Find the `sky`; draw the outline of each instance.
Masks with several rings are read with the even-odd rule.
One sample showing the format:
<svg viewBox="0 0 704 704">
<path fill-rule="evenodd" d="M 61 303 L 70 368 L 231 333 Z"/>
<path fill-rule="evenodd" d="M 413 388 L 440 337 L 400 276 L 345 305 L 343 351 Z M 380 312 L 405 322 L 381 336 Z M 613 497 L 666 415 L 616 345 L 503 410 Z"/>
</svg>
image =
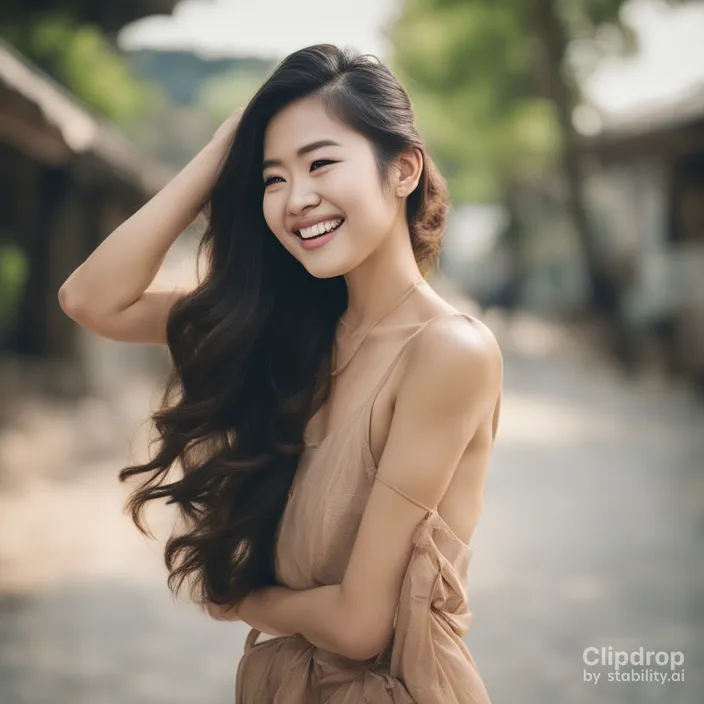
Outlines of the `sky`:
<svg viewBox="0 0 704 704">
<path fill-rule="evenodd" d="M 674 9 L 666 7 L 663 3 L 639 0 L 626 6 L 626 19 L 638 34 L 639 53 L 635 58 L 628 60 L 615 58 L 604 60 L 593 78 L 587 82 L 585 88 L 595 104 L 615 113 L 646 103 L 662 103 L 696 87 L 704 88 L 704 3 Z"/>
<path fill-rule="evenodd" d="M 127 48 L 147 46 L 192 48 L 204 53 L 281 57 L 295 50 L 312 44 L 326 42 L 341 45 L 349 44 L 365 52 L 375 53 L 383 59 L 385 44 L 381 32 L 384 23 L 392 17 L 398 5 L 396 0 L 183 0 L 176 7 L 173 15 L 146 18 L 130 25 L 121 34 L 121 44 Z"/>
<path fill-rule="evenodd" d="M 335 2 L 331 0 L 182 0 L 171 16 L 145 18 L 125 28 L 119 39 L 124 48 L 156 47 L 192 49 L 204 54 L 249 55 L 279 57 L 310 44 L 322 42 L 353 46 L 361 51 L 373 53 L 384 60 L 386 49 L 383 28 L 398 10 L 400 0 L 359 0 Z M 639 36 L 640 54 L 632 59 L 607 59 L 586 83 L 585 89 L 592 103 L 604 111 L 620 114 L 642 104 L 664 102 L 698 85 L 704 88 L 704 3 L 675 10 L 666 7 L 658 0 L 632 0 L 627 9 L 627 18 Z"/>
</svg>

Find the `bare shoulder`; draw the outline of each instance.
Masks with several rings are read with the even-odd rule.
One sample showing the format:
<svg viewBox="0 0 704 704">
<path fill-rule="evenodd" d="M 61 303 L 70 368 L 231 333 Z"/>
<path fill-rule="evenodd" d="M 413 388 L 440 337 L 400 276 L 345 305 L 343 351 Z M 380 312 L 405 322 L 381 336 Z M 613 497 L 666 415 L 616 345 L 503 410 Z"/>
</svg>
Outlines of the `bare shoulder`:
<svg viewBox="0 0 704 704">
<path fill-rule="evenodd" d="M 430 322 L 427 329 L 415 341 L 409 355 L 408 374 L 418 374 L 422 372 L 432 375 L 436 381 L 462 384 L 466 377 L 482 377 L 490 383 L 500 384 L 503 371 L 503 359 L 499 343 L 490 328 L 476 317 L 459 315 L 444 316 Z"/>
<path fill-rule="evenodd" d="M 447 422 L 452 419 L 475 426 L 494 413 L 500 398 L 503 379 L 503 360 L 498 341 L 486 325 L 474 317 L 465 317 L 459 314 L 440 317 L 431 321 L 413 342 L 399 380 L 398 392 L 396 396 L 397 410 L 404 405 L 414 407 L 427 417 L 428 413 Z"/>
</svg>

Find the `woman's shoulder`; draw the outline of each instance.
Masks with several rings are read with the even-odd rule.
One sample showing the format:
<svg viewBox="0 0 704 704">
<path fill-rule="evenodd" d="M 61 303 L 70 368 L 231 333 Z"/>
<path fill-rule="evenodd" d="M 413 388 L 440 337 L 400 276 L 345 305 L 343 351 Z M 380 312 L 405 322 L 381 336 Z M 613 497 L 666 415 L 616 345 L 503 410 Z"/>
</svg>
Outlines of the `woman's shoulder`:
<svg viewBox="0 0 704 704">
<path fill-rule="evenodd" d="M 419 289 L 420 296 L 416 300 L 416 307 L 413 316 L 420 324 L 422 328 L 434 328 L 423 333 L 422 337 L 451 334 L 453 328 L 473 330 L 475 336 L 488 342 L 495 341 L 494 335 L 487 324 L 481 318 L 482 312 L 479 306 L 470 299 L 462 296 L 450 290 L 446 290 L 447 287 L 426 281 L 425 286 Z"/>
<path fill-rule="evenodd" d="M 454 309 L 446 311 L 428 320 L 409 353 L 409 371 L 413 366 L 426 367 L 446 367 L 449 373 L 460 370 L 465 367 L 472 369 L 487 367 L 502 367 L 503 361 L 501 350 L 497 338 L 487 324 L 474 315 Z"/>
<path fill-rule="evenodd" d="M 469 357 L 484 356 L 497 360 L 501 360 L 501 350 L 497 339 L 491 329 L 480 317 L 480 309 L 469 300 L 463 301 L 460 309 L 433 290 L 432 299 L 426 302 L 426 306 L 421 315 L 423 319 L 420 325 L 418 339 L 414 341 L 414 356 L 422 358 L 431 357 L 435 354 L 438 347 L 449 347 L 448 351 L 455 350 Z"/>
<path fill-rule="evenodd" d="M 503 375 L 503 359 L 499 344 L 491 329 L 473 313 L 464 312 L 443 301 L 433 309 L 421 324 L 409 345 L 408 354 L 399 376 L 397 391 L 425 390 L 428 399 L 437 394 L 456 398 L 459 404 L 481 402 L 485 399 L 490 401 L 500 393 Z"/>
</svg>

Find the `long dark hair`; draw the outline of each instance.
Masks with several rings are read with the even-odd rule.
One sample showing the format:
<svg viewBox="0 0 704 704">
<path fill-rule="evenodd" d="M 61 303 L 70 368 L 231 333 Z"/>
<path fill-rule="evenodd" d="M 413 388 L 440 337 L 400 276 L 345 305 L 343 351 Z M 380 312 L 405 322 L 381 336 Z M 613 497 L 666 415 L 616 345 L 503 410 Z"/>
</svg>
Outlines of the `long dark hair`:
<svg viewBox="0 0 704 704">
<path fill-rule="evenodd" d="M 151 462 L 122 469 L 120 480 L 143 474 L 143 482 L 125 505 L 142 534 L 151 535 L 141 520 L 145 503 L 162 498 L 179 507 L 186 531 L 171 536 L 165 550 L 169 589 L 176 595 L 187 580 L 191 598 L 201 603 L 236 605 L 252 590 L 275 583 L 275 537 L 302 450 L 305 425 L 328 397 L 335 325 L 348 303 L 344 277 L 317 279 L 282 247 L 265 222 L 262 211 L 264 187 L 261 170 L 265 129 L 273 116 L 290 103 L 308 96 L 319 96 L 329 113 L 367 138 L 374 147 L 381 185 L 386 184 L 391 162 L 405 149 L 416 146 L 423 154 L 424 166 L 418 187 L 407 199 L 407 215 L 412 247 L 421 272 L 425 275 L 439 258 L 448 203 L 445 182 L 435 168 L 418 133 L 408 95 L 388 68 L 373 57 L 325 44 L 299 50 L 283 60 L 245 108 L 208 203 L 209 225 L 197 252 L 206 255 L 207 273 L 196 290 L 173 306 L 166 332 L 173 368 L 166 385 L 161 409 L 152 416 L 159 448 Z M 173 465 L 180 465 L 179 478 L 167 482 Z"/>
</svg>

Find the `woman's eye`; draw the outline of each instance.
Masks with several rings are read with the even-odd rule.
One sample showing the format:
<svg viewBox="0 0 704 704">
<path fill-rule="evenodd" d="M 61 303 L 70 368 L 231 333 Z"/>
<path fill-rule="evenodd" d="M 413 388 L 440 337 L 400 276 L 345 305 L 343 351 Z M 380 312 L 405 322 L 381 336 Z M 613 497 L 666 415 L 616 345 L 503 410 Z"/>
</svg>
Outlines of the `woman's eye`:
<svg viewBox="0 0 704 704">
<path fill-rule="evenodd" d="M 335 163 L 337 163 L 331 160 L 316 160 L 311 163 L 311 170 L 316 170 L 320 167 Z M 278 180 L 283 181 L 282 177 L 276 176 L 271 176 L 264 181 L 265 187 L 272 185 Z"/>
<path fill-rule="evenodd" d="M 311 170 L 317 164 L 322 165 L 322 166 L 334 163 L 336 163 L 330 160 L 316 160 L 311 163 Z"/>
</svg>

